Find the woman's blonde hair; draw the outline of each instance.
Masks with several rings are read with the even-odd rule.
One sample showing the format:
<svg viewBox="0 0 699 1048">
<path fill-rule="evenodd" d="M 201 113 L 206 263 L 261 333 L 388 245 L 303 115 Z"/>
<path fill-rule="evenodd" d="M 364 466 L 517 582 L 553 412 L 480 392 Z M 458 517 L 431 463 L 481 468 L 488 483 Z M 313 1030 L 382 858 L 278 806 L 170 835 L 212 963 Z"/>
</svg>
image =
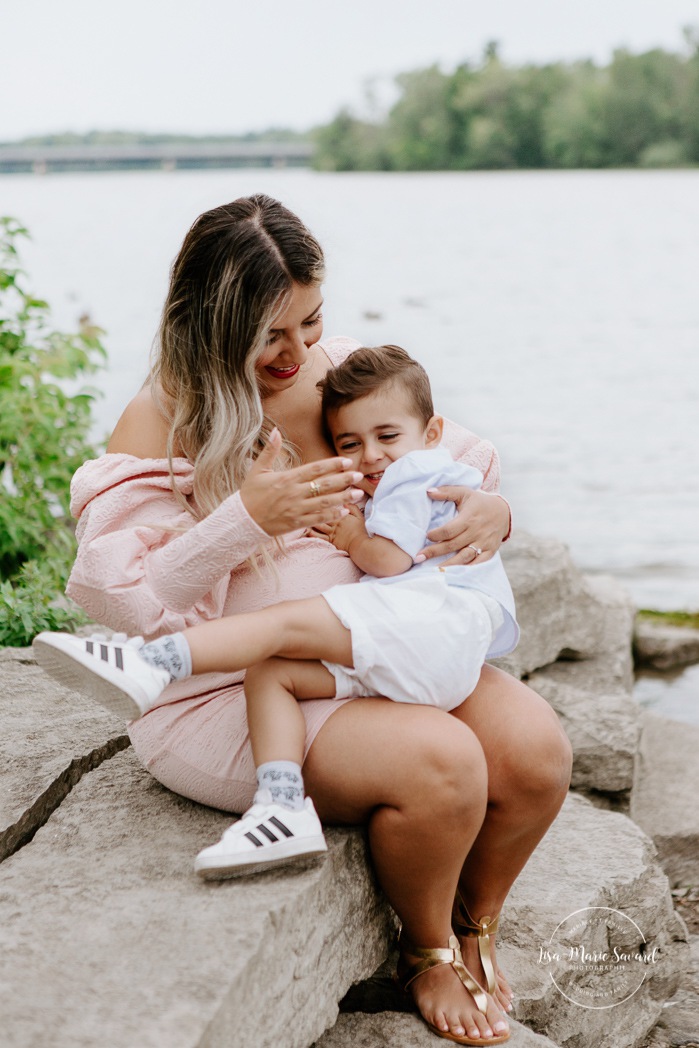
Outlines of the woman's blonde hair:
<svg viewBox="0 0 699 1048">
<path fill-rule="evenodd" d="M 284 308 L 293 284 L 316 287 L 324 278 L 324 257 L 319 243 L 297 216 L 271 197 L 261 194 L 239 199 L 204 213 L 194 222 L 171 269 L 169 288 L 163 311 L 151 374 L 152 386 L 169 421 L 168 452 L 171 474 L 173 455 L 184 455 L 194 466 L 193 504 L 186 507 L 198 518 L 208 515 L 241 485 L 271 426 L 264 416 L 256 372 L 272 323 Z"/>
</svg>

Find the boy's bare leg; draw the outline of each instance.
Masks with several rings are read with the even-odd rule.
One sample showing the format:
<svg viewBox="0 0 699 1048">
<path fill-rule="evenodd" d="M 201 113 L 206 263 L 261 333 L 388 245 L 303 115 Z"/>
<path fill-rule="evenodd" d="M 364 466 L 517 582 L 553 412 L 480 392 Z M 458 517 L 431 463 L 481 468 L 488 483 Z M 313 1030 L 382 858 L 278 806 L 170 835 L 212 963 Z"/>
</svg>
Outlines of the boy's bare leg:
<svg viewBox="0 0 699 1048">
<path fill-rule="evenodd" d="M 245 690 L 248 724 L 255 766 L 274 761 L 284 760 L 302 764 L 306 730 L 305 721 L 297 700 L 320 698 L 332 698 L 335 694 L 335 681 L 329 670 L 318 661 L 303 661 L 276 657 L 257 664 L 247 671 L 245 682 Z"/>
<path fill-rule="evenodd" d="M 340 622 L 324 599 L 320 596 L 302 600 L 284 602 L 259 611 L 230 616 L 192 627 L 183 631 L 191 652 L 193 673 L 198 674 L 210 672 L 233 672 L 244 669 L 273 656 L 282 656 L 288 659 L 322 659 L 352 667 L 351 634 Z"/>
</svg>

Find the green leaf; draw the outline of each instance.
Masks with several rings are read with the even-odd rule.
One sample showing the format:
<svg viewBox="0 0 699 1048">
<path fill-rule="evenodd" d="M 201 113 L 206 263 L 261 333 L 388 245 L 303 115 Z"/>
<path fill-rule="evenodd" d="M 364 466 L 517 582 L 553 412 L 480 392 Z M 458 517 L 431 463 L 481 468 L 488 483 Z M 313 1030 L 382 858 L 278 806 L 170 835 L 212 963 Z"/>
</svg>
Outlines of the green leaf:
<svg viewBox="0 0 699 1048">
<path fill-rule="evenodd" d="M 51 327 L 49 305 L 40 297 L 26 292 L 17 283 L 19 275 L 17 240 L 29 234 L 16 219 L 0 216 L 0 644 L 27 644 L 40 629 L 60 629 L 80 622 L 83 614 L 62 595 L 75 553 L 74 532 L 68 509 L 72 474 L 85 461 L 99 454 L 90 437 L 92 425 L 91 408 L 98 392 L 89 385 L 69 394 L 61 381 L 79 382 L 105 364 L 106 352 L 99 338 L 99 328 L 91 329 L 88 336 L 80 332 L 60 332 Z"/>
</svg>

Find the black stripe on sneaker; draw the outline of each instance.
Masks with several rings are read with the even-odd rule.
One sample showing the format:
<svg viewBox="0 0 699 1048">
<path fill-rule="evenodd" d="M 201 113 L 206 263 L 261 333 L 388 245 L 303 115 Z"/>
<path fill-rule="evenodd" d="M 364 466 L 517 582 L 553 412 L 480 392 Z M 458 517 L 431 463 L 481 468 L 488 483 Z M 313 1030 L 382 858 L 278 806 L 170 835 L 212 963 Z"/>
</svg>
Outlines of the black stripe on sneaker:
<svg viewBox="0 0 699 1048">
<path fill-rule="evenodd" d="M 114 648 L 115 655 L 116 667 L 121 670 L 124 670 L 123 661 L 122 648 Z"/>
<path fill-rule="evenodd" d="M 281 830 L 283 834 L 287 837 L 291 837 L 294 835 L 292 831 L 275 816 L 271 816 L 268 821 L 274 825 L 277 829 Z"/>
<path fill-rule="evenodd" d="M 109 662 L 109 654 L 107 645 L 101 643 L 100 648 L 100 656 L 102 661 Z"/>
<path fill-rule="evenodd" d="M 258 839 L 252 832 L 246 832 L 245 835 L 251 842 L 255 844 L 256 847 L 263 847 L 263 842 Z"/>
<path fill-rule="evenodd" d="M 86 640 L 86 649 L 89 654 L 93 655 L 94 653 L 94 644 L 92 641 L 88 640 L 87 642 Z"/>
<path fill-rule="evenodd" d="M 255 829 L 260 832 L 266 836 L 271 842 L 276 842 L 280 839 L 269 829 L 263 824 L 259 824 Z"/>
</svg>

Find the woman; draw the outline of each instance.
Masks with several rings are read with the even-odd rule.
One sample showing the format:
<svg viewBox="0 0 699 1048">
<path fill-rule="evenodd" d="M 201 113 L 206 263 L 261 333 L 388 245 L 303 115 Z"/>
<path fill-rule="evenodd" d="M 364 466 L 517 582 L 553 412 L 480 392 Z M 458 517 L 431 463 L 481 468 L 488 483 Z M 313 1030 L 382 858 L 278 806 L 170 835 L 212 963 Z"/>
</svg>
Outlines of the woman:
<svg viewBox="0 0 699 1048">
<path fill-rule="evenodd" d="M 194 223 L 173 266 L 150 384 L 126 407 L 103 458 L 83 465 L 74 479 L 73 508 L 78 517 L 79 552 L 68 591 L 99 623 L 151 637 L 215 617 L 318 593 L 330 585 L 358 579 L 352 562 L 311 530 L 336 516 L 351 496 L 351 474 L 333 454 L 322 433 L 317 381 L 359 344 L 341 338 L 322 343 L 322 249 L 296 216 L 268 197 L 255 195 L 207 212 Z M 424 1019 L 436 1032 L 464 1043 L 497 1043 L 506 1038 L 511 992 L 494 959 L 494 923 L 511 885 L 560 809 L 570 778 L 570 748 L 548 704 L 504 673 L 487 666 L 473 695 L 452 713 L 373 699 L 303 702 L 307 733 L 304 773 L 309 792 L 323 822 L 368 825 L 372 856 L 380 882 L 403 924 L 401 973 Z M 129 727 L 136 754 L 164 785 L 199 802 L 235 812 L 247 809 L 255 789 L 254 767 L 247 738 L 242 675 L 210 675 L 171 685 L 168 701 Z M 452 551 L 454 564 L 493 554 L 509 531 L 508 505 L 492 492 L 498 482 L 498 461 L 492 445 L 449 423 L 444 438 L 452 453 L 484 473 L 484 492 L 443 488 L 437 497 L 455 500 L 461 509 L 453 524 L 433 534 L 427 557 Z M 252 462 L 276 424 L 284 436 L 288 469 L 275 471 L 264 452 Z M 459 944 L 466 967 L 490 993 L 483 994 L 463 968 Z"/>
</svg>

